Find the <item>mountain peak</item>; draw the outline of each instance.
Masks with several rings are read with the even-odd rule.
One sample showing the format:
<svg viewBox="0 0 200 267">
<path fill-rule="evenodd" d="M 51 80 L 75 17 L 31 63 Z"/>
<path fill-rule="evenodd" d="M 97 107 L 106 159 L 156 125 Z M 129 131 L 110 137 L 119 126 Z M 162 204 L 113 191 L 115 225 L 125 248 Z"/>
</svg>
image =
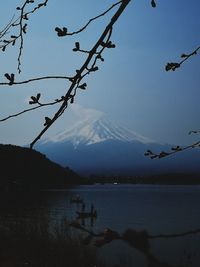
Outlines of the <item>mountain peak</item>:
<svg viewBox="0 0 200 267">
<path fill-rule="evenodd" d="M 61 132 L 53 137 L 47 139 L 42 143 L 51 142 L 70 142 L 76 147 L 82 144 L 87 145 L 91 145 L 97 143 L 103 142 L 109 140 L 116 140 L 126 142 L 131 142 L 135 141 L 143 143 L 152 143 L 151 140 L 143 136 L 125 128 L 117 125 L 106 118 L 106 117 L 103 113 L 99 113 L 92 117 L 92 116 L 88 117 L 84 120 L 80 121 L 74 126 L 70 129 L 64 130 L 66 131 Z"/>
</svg>

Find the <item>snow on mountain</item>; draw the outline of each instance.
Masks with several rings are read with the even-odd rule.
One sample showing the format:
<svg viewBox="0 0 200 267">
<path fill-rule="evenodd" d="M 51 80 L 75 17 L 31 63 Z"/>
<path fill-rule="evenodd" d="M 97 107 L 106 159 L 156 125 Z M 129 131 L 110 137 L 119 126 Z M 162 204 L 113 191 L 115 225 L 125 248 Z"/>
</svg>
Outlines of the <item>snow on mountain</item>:
<svg viewBox="0 0 200 267">
<path fill-rule="evenodd" d="M 63 166 L 69 166 L 81 175 L 90 175 L 94 174 L 103 175 L 148 175 L 156 173 L 184 172 L 184 171 L 191 172 L 199 171 L 200 159 L 198 150 L 194 150 L 183 152 L 177 155 L 167 157 L 161 160 L 152 160 L 144 156 L 145 151 L 149 149 L 156 152 L 165 151 L 170 151 L 172 145 L 165 145 L 159 144 L 139 134 L 120 126 L 108 120 L 106 116 L 101 112 L 90 109 L 84 109 L 79 106 L 75 106 L 79 120 L 77 124 L 70 129 L 67 129 L 53 136 L 37 143 L 36 148 L 50 159 Z"/>
<path fill-rule="evenodd" d="M 107 119 L 103 113 L 96 113 L 94 117 L 90 116 L 84 120 L 78 122 L 75 126 L 68 130 L 66 130 L 54 136 L 43 141 L 43 144 L 50 142 L 56 143 L 57 142 L 70 142 L 76 147 L 81 144 L 88 145 L 94 144 L 109 140 L 115 140 L 127 142 L 140 142 L 144 144 L 151 143 L 153 141 L 143 136 L 125 128 L 117 125 Z"/>
</svg>

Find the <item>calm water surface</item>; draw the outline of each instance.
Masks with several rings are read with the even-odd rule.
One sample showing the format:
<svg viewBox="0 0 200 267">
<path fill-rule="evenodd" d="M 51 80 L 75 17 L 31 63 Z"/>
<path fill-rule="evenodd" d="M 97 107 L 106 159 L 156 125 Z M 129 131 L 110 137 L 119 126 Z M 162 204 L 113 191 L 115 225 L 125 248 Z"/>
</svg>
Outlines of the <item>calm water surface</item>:
<svg viewBox="0 0 200 267">
<path fill-rule="evenodd" d="M 166 234 L 178 234 L 188 232 L 193 230 L 200 229 L 200 186 L 170 186 L 148 185 L 100 185 L 96 186 L 86 186 L 75 189 L 70 193 L 79 194 L 86 200 L 88 208 L 93 202 L 98 212 L 98 217 L 95 224 L 95 229 L 101 230 L 107 227 L 122 233 L 128 228 L 134 229 L 138 231 L 145 230 L 151 235 Z M 197 230 L 198 234 L 189 234 L 182 237 L 150 239 L 150 251 L 163 266 L 200 266 L 200 235 Z M 115 255 L 116 263 L 122 266 L 147 266 L 148 262 L 148 258 L 139 250 L 131 248 L 124 243 L 117 241 L 101 250 L 104 257 L 111 261 L 110 255 Z M 109 253 L 105 253 L 106 249 Z"/>
<path fill-rule="evenodd" d="M 80 220 L 78 222 L 88 229 L 96 233 L 102 232 L 104 229 L 109 228 L 122 234 L 128 229 L 132 229 L 138 231 L 147 231 L 149 235 L 153 236 L 162 234 L 167 235 L 186 233 L 183 236 L 148 239 L 150 247 L 148 253 L 137 246 L 138 240 L 135 246 L 131 246 L 126 242 L 118 240 L 112 242 L 98 249 L 99 257 L 103 258 L 109 266 L 113 266 L 117 264 L 124 267 L 129 266 L 143 267 L 148 266 L 154 262 L 154 266 L 185 266 L 200 266 L 200 233 L 198 230 L 200 227 L 200 186 L 170 186 L 148 185 L 90 185 L 76 187 L 69 190 L 59 190 L 44 192 L 37 199 L 37 205 L 22 199 L 23 205 L 15 205 L 15 203 L 10 203 L 9 209 L 1 207 L 1 221 L 7 222 L 17 220 L 38 221 L 45 216 L 51 226 L 58 224 L 65 218 L 69 221 L 77 220 L 77 216 L 76 211 L 81 211 L 81 204 L 70 203 L 70 198 L 78 194 L 83 198 L 85 203 L 85 210 L 89 211 L 92 203 L 99 214 L 93 223 L 90 219 Z M 188 233 L 196 230 L 196 233 Z"/>
</svg>

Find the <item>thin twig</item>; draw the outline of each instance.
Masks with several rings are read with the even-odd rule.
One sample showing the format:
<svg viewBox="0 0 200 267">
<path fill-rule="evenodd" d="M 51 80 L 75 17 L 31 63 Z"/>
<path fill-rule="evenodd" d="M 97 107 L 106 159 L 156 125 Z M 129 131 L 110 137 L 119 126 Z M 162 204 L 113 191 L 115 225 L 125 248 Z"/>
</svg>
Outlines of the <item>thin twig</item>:
<svg viewBox="0 0 200 267">
<path fill-rule="evenodd" d="M 167 71 L 171 71 L 169 70 L 175 71 L 176 69 L 181 67 L 181 65 L 191 57 L 195 55 L 197 55 L 197 53 L 200 48 L 200 46 L 198 47 L 193 51 L 189 54 L 182 54 L 181 57 L 182 58 L 184 59 L 179 62 L 171 62 L 166 64 L 165 69 Z"/>
<path fill-rule="evenodd" d="M 14 15 L 9 22 L 4 28 L 4 29 L 0 31 L 0 38 L 1 38 L 7 33 L 10 28 L 11 26 L 12 28 L 13 19 L 14 21 Z"/>
<path fill-rule="evenodd" d="M 109 7 L 107 10 L 100 14 L 95 17 L 91 18 L 83 27 L 76 31 L 70 33 L 66 33 L 66 35 L 73 35 L 78 34 L 86 29 L 89 25 L 91 23 L 99 18 L 104 16 L 116 6 L 123 2 L 123 0 L 122 0 L 118 2 Z"/>
<path fill-rule="evenodd" d="M 192 148 L 196 148 L 200 147 L 200 141 L 198 141 L 190 145 L 184 147 L 178 146 L 173 147 L 172 146 L 171 151 L 162 151 L 159 153 L 158 154 L 151 151 L 152 150 L 147 150 L 144 155 L 147 156 L 148 156 L 152 159 L 156 159 L 157 157 L 157 159 L 172 155 L 182 151 L 187 150 Z"/>
<path fill-rule="evenodd" d="M 176 234 L 165 234 L 153 235 L 149 235 L 147 236 L 151 239 L 162 238 L 174 238 L 181 237 L 189 235 L 198 234 L 200 233 L 200 228 L 197 229 L 189 231 Z"/>
<path fill-rule="evenodd" d="M 30 11 L 26 12 L 25 11 L 26 6 L 31 3 L 27 0 L 25 0 L 23 5 L 22 6 L 17 8 L 19 11 L 20 9 L 20 16 L 14 21 L 13 22 L 14 16 L 12 19 L 4 29 L 0 33 L 0 38 L 1 38 L 8 33 L 8 30 L 12 27 L 19 27 L 19 31 L 18 35 L 11 35 L 10 39 L 8 40 L 1 40 L 3 43 L 3 45 L 0 45 L 0 49 L 2 49 L 2 51 L 5 51 L 6 47 L 10 45 L 10 44 L 15 45 L 16 42 L 19 38 L 20 40 L 19 51 L 17 60 L 18 64 L 17 67 L 19 74 L 21 71 L 21 59 L 23 50 L 24 42 L 24 37 L 23 39 L 24 34 L 26 34 L 27 23 L 24 24 L 24 20 L 28 20 L 28 15 L 32 14 L 33 13 L 42 7 L 47 5 L 48 0 L 43 1 L 45 2 L 40 3 Z"/>
<path fill-rule="evenodd" d="M 0 119 L 0 122 L 3 122 L 12 118 L 17 117 L 23 114 L 37 109 L 48 106 L 52 105 L 57 104 L 62 101 L 53 101 L 55 102 L 44 103 L 46 104 L 41 104 L 37 106 L 27 109 L 24 110 L 14 114 L 8 116 L 2 119 Z"/>
<path fill-rule="evenodd" d="M 198 47 L 194 50 L 194 51 L 189 54 L 182 54 L 182 56 L 180 57 L 184 58 L 179 64 L 181 65 L 182 64 L 191 57 L 197 54 L 197 53 L 200 48 L 200 46 Z"/>
<path fill-rule="evenodd" d="M 21 81 L 17 81 L 19 82 L 15 81 L 11 84 L 13 85 L 17 85 L 29 83 L 36 81 L 42 80 L 53 79 L 62 79 L 69 80 L 73 77 L 61 76 L 45 76 L 41 77 L 33 78 L 27 80 Z M 3 82 L 5 83 L 0 83 L 0 85 L 9 85 L 10 87 L 10 83 L 8 82 Z"/>
</svg>

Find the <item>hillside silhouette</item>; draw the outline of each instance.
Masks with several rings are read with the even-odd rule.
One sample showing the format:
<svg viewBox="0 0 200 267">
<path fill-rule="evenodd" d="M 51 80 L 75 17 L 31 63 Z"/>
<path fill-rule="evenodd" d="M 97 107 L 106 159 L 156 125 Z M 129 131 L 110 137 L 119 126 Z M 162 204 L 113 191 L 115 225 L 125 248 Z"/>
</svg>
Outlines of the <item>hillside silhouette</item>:
<svg viewBox="0 0 200 267">
<path fill-rule="evenodd" d="M 23 148 L 18 146 L 8 145 L 4 145 L 0 144 L 0 190 L 3 191 L 21 190 L 25 189 L 60 188 L 67 187 L 72 184 L 80 183 L 80 177 L 73 171 L 69 168 L 64 168 L 57 164 L 51 161 L 44 155 L 34 150 L 30 150 L 29 148 Z"/>
</svg>

